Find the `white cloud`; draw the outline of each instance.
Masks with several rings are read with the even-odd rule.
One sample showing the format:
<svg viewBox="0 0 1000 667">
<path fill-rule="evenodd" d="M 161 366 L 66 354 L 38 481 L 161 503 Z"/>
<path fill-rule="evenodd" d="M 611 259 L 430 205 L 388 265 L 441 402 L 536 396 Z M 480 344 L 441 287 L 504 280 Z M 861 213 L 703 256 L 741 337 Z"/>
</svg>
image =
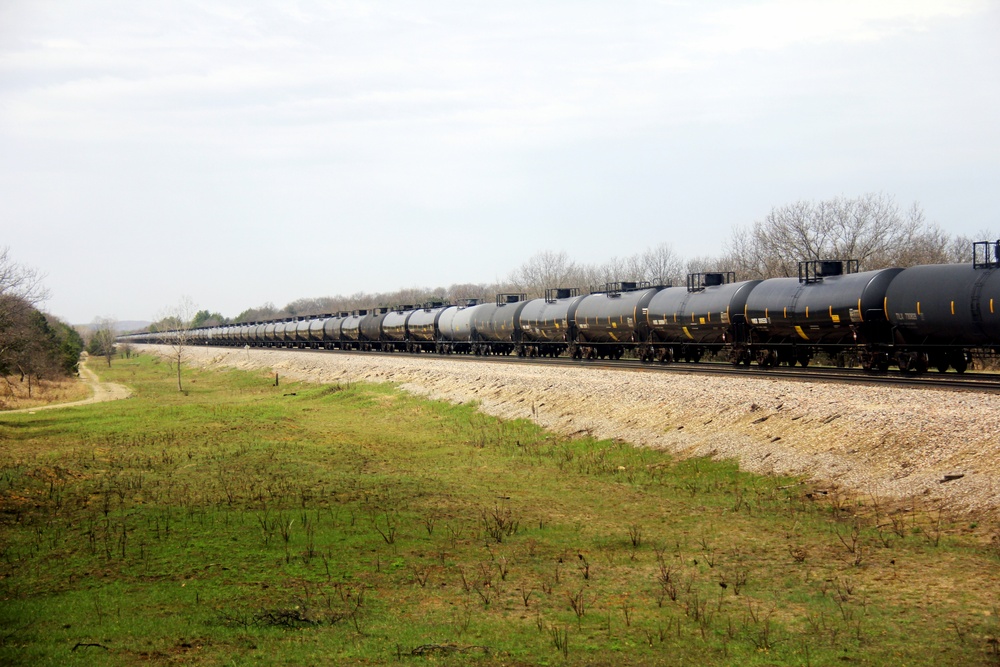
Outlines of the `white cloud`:
<svg viewBox="0 0 1000 667">
<path fill-rule="evenodd" d="M 704 21 L 710 28 L 710 33 L 692 41 L 692 47 L 707 53 L 733 53 L 750 49 L 781 50 L 797 44 L 820 44 L 834 42 L 874 41 L 896 36 L 904 32 L 928 30 L 936 21 L 967 16 L 983 11 L 985 0 L 769 0 L 762 2 L 744 3 L 707 13 Z"/>
</svg>

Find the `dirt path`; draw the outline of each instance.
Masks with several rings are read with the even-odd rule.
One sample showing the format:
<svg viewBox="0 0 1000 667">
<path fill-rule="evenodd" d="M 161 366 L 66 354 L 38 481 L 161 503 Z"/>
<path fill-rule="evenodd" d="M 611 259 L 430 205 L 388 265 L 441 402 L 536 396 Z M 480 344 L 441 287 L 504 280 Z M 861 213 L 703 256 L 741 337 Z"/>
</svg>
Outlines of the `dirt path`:
<svg viewBox="0 0 1000 667">
<path fill-rule="evenodd" d="M 80 363 L 79 368 L 81 380 L 89 385 L 92 391 L 92 397 L 82 400 L 64 403 L 58 403 L 28 408 L 0 412 L 0 416 L 11 414 L 26 413 L 30 414 L 39 411 L 70 407 L 129 398 L 132 394 L 131 390 L 123 385 L 107 382 L 101 382 L 96 374 L 84 362 Z"/>
</svg>

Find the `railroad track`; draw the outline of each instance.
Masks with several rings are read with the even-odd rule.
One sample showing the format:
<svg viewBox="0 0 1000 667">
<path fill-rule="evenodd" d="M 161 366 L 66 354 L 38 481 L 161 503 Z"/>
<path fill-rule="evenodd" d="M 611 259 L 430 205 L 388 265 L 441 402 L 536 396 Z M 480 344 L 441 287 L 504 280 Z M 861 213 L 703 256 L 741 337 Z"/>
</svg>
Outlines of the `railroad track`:
<svg viewBox="0 0 1000 667">
<path fill-rule="evenodd" d="M 443 356 L 432 354 L 413 355 L 399 352 L 329 350 L 306 348 L 251 348 L 281 350 L 288 349 L 305 352 L 362 355 L 455 361 L 467 363 L 485 362 L 515 364 L 546 365 L 561 367 L 590 368 L 635 372 L 670 373 L 731 376 L 740 378 L 773 379 L 807 382 L 824 382 L 876 386 L 880 385 L 953 391 L 1000 392 L 1000 373 L 967 373 L 963 374 L 930 372 L 918 375 L 896 372 L 872 373 L 859 369 L 847 369 L 815 366 L 806 368 L 776 367 L 769 368 L 751 367 L 736 368 L 727 363 L 707 362 L 694 363 L 678 362 L 669 364 L 641 362 L 637 360 L 581 360 L 559 357 L 555 358 L 504 356 L 480 356 L 459 354 Z"/>
</svg>

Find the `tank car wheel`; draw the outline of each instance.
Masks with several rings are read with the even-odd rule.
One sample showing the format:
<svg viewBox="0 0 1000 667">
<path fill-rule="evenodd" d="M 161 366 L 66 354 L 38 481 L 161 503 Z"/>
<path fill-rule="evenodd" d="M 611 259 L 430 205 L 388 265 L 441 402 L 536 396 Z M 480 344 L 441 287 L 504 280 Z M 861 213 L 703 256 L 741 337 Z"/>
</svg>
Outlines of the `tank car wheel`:
<svg viewBox="0 0 1000 667">
<path fill-rule="evenodd" d="M 950 367 L 947 355 L 939 353 L 933 353 L 929 355 L 929 365 L 935 369 L 940 373 L 945 373 Z"/>
<path fill-rule="evenodd" d="M 897 355 L 896 364 L 900 372 L 905 374 L 910 371 L 912 359 L 909 353 L 901 353 Z"/>
<path fill-rule="evenodd" d="M 957 373 L 961 374 L 965 373 L 968 368 L 970 359 L 968 355 L 964 352 L 961 351 L 954 354 L 951 360 L 951 364 L 955 369 Z"/>
</svg>

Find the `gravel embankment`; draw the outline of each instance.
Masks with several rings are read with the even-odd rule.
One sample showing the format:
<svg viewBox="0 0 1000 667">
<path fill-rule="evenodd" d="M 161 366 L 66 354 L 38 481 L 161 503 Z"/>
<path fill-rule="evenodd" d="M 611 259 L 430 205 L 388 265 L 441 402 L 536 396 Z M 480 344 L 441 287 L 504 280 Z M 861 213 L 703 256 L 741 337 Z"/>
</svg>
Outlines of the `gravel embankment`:
<svg viewBox="0 0 1000 667">
<path fill-rule="evenodd" d="M 737 380 L 706 376 L 549 367 L 484 362 L 473 364 L 436 357 L 415 357 L 403 354 L 387 357 L 262 350 L 187 348 L 188 362 L 203 366 L 268 369 L 285 377 L 320 383 L 352 381 L 392 382 L 415 394 L 455 402 L 478 401 L 484 412 L 504 418 L 527 418 L 561 435 L 589 431 L 600 438 L 617 438 L 640 445 L 666 449 L 680 456 L 708 456 L 737 459 L 743 469 L 755 472 L 800 475 L 864 496 L 875 495 L 884 500 L 922 497 L 956 510 L 999 510 L 1000 502 L 1000 396 L 948 391 L 856 386 L 752 378 Z M 965 475 L 943 484 L 944 475 Z"/>
</svg>

